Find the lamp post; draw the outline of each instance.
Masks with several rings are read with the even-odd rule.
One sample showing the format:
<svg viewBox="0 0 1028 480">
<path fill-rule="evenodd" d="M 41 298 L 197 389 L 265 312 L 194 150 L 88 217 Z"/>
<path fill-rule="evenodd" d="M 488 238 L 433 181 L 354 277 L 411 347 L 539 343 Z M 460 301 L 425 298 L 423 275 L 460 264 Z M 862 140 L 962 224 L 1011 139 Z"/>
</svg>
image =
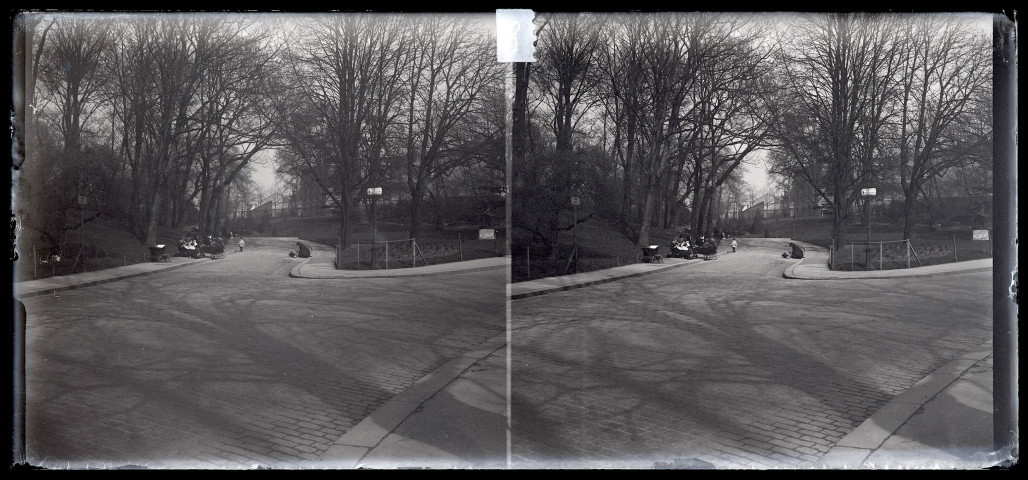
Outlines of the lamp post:
<svg viewBox="0 0 1028 480">
<path fill-rule="evenodd" d="M 85 272 L 83 251 L 84 245 L 84 209 L 87 204 L 87 196 L 79 194 L 77 197 L 77 201 L 80 211 L 80 222 L 79 226 L 80 236 L 80 247 L 77 261 L 82 262 L 79 264 L 82 271 Z"/>
<path fill-rule="evenodd" d="M 373 236 L 372 253 L 372 267 L 377 269 L 377 222 L 376 201 L 382 194 L 382 187 L 369 187 L 367 190 L 367 194 L 371 199 L 371 217 L 370 224 Z"/>
<path fill-rule="evenodd" d="M 574 263 L 575 261 L 576 273 L 580 272 L 579 271 L 578 257 L 577 246 L 577 207 L 580 205 L 581 201 L 580 197 L 576 196 L 572 196 L 570 200 L 573 207 L 573 213 L 574 217 L 573 222 L 573 236 L 574 246 L 573 253 L 575 257 Z"/>
<path fill-rule="evenodd" d="M 861 189 L 861 196 L 865 199 L 866 221 L 867 225 L 865 259 L 865 266 L 869 266 L 871 263 L 871 249 L 870 245 L 871 241 L 871 200 L 876 194 L 876 188 L 871 187 Z"/>
</svg>

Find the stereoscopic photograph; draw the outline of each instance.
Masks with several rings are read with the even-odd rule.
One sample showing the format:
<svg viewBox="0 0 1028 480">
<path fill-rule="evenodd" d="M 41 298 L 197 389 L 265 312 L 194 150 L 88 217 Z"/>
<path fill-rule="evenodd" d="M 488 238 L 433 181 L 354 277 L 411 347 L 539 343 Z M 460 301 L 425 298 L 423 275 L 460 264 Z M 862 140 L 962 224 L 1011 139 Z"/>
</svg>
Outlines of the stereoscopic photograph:
<svg viewBox="0 0 1028 480">
<path fill-rule="evenodd" d="M 1007 469 L 1018 465 L 1016 198 L 1016 24 L 1010 15 L 987 12 L 557 12 L 504 9 L 473 12 L 340 12 L 305 13 L 13 11 L 11 219 L 14 469 L 69 470 L 966 470 Z"/>
</svg>

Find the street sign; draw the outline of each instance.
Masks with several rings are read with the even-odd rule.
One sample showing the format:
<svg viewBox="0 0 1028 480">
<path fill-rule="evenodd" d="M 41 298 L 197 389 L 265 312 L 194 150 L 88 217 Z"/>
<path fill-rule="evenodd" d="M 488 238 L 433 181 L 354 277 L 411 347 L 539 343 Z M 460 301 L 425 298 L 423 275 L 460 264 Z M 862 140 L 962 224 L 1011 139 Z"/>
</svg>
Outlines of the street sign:
<svg viewBox="0 0 1028 480">
<path fill-rule="evenodd" d="M 875 196 L 876 194 L 876 188 L 865 188 L 861 189 L 861 196 Z"/>
<path fill-rule="evenodd" d="M 581 204 L 581 200 L 580 197 L 574 196 L 573 195 L 570 199 L 572 205 L 577 207 Z"/>
<path fill-rule="evenodd" d="M 989 236 L 989 230 L 973 230 L 972 235 L 973 240 L 982 240 L 986 241 L 990 239 Z"/>
<path fill-rule="evenodd" d="M 87 204 L 87 197 L 83 195 L 79 195 L 77 198 L 78 204 L 83 206 Z"/>
<path fill-rule="evenodd" d="M 483 239 L 491 239 L 489 240 L 495 239 L 495 229 L 479 229 L 478 239 Z"/>
<path fill-rule="evenodd" d="M 367 195 L 372 196 L 378 196 L 382 195 L 382 188 L 380 187 L 371 187 L 367 189 Z"/>
</svg>

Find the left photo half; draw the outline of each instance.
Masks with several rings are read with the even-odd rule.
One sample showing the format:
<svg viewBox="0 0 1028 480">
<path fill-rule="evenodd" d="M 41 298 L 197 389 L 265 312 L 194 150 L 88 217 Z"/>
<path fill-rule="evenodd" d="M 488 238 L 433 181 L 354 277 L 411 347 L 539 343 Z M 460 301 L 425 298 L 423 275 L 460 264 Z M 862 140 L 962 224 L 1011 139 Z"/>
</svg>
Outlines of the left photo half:
<svg viewBox="0 0 1028 480">
<path fill-rule="evenodd" d="M 507 286 L 510 278 L 507 206 L 508 65 L 497 61 L 496 13 L 152 13 L 24 11 L 13 20 L 12 289 L 14 328 L 14 464 L 47 470 L 142 469 L 496 469 L 508 466 Z"/>
</svg>

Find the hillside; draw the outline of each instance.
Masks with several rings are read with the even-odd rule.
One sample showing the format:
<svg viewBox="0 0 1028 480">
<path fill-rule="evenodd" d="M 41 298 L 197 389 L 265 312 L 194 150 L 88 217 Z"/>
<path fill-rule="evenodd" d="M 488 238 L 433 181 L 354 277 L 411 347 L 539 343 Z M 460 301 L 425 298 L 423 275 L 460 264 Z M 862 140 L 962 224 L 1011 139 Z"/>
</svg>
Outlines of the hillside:
<svg viewBox="0 0 1028 480">
<path fill-rule="evenodd" d="M 19 281 L 109 268 L 147 261 L 149 250 L 141 241 L 131 235 L 121 220 L 103 216 L 88 211 L 84 214 L 87 220 L 81 227 L 66 231 L 61 246 L 49 245 L 44 235 L 30 228 L 23 228 L 15 241 L 18 258 L 14 265 L 15 280 Z M 175 246 L 182 234 L 181 229 L 158 227 L 158 243 Z M 67 225 L 78 225 L 80 216 L 76 213 L 68 215 Z"/>
</svg>

